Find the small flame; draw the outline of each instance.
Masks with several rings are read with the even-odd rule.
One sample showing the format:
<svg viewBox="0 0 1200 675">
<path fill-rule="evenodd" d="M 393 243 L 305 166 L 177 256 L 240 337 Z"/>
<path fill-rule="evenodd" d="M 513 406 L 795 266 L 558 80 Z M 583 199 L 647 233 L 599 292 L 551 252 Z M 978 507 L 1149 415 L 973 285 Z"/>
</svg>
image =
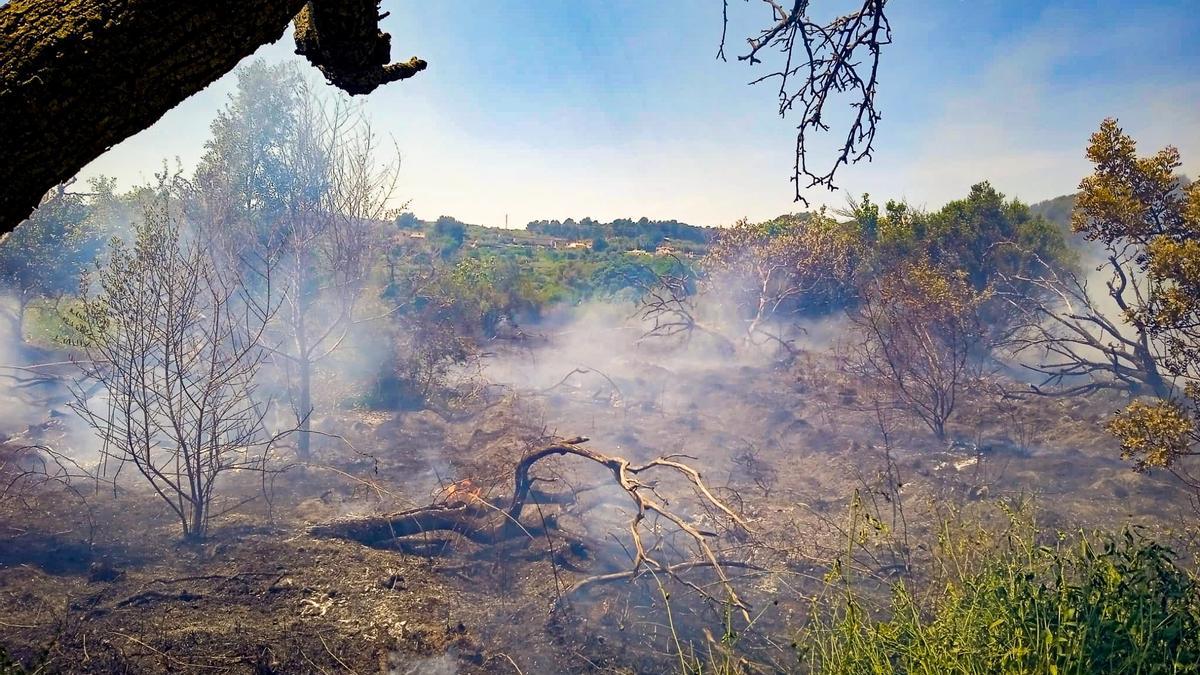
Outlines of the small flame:
<svg viewBox="0 0 1200 675">
<path fill-rule="evenodd" d="M 474 484 L 470 479 L 464 479 L 450 484 L 445 487 L 440 491 L 443 500 L 450 502 L 460 502 L 468 504 L 483 501 L 483 488 Z"/>
</svg>

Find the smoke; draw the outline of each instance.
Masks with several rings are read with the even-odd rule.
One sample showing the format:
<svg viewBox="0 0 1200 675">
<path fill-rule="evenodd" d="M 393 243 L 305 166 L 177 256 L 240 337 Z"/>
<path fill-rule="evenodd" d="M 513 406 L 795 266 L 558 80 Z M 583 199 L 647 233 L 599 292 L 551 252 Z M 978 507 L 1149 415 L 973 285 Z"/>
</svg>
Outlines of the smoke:
<svg viewBox="0 0 1200 675">
<path fill-rule="evenodd" d="M 459 671 L 456 659 L 449 653 L 426 657 L 416 656 L 399 652 L 389 652 L 387 659 L 387 675 L 456 675 Z"/>
<path fill-rule="evenodd" d="M 16 299 L 8 295 L 2 295 L 0 301 L 0 346 L 0 381 L 6 385 L 0 388 L 0 435 L 9 436 L 14 433 L 14 427 L 21 425 L 31 412 L 30 404 L 16 395 L 16 378 L 21 376 L 18 370 L 24 363 L 21 353 L 21 341 L 15 334 L 17 303 Z"/>
<path fill-rule="evenodd" d="M 61 351 L 28 344 L 16 334 L 16 321 L 0 321 L 0 441 L 21 445 L 41 446 L 86 468 L 97 466 L 101 457 L 100 444 L 86 424 L 73 413 L 70 406 L 76 399 L 71 387 L 78 370 Z M 1 306 L 15 308 L 16 300 L 6 295 L 0 302 Z M 97 394 L 88 398 L 88 405 L 101 405 Z"/>
</svg>

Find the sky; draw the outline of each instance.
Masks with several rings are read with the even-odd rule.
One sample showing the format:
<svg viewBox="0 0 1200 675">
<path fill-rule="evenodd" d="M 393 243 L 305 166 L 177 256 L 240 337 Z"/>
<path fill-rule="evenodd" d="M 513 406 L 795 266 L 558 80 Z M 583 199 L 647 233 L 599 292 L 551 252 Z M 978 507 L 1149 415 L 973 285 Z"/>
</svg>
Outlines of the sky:
<svg viewBox="0 0 1200 675">
<path fill-rule="evenodd" d="M 393 59 L 425 58 L 430 67 L 415 77 L 358 98 L 376 133 L 393 140 L 402 158 L 396 201 L 426 220 L 445 214 L 476 224 L 521 226 L 535 219 L 643 217 L 678 220 L 698 225 L 725 225 L 743 217 L 758 221 L 798 210 L 791 182 L 795 123 L 778 117 L 775 89 L 747 83 L 764 72 L 732 58 L 743 51 L 744 39 L 771 20 L 766 4 L 757 0 L 730 0 L 729 62 L 715 59 L 722 23 L 721 0 L 500 0 L 484 3 L 383 1 L 383 29 L 393 35 Z M 878 103 L 883 112 L 873 162 L 841 168 L 836 193 L 817 188 L 804 194 L 815 205 L 844 208 L 848 195 L 871 194 L 874 200 L 901 199 L 929 209 L 965 194 L 971 185 L 985 179 L 1010 196 L 1033 202 L 1071 192 L 1090 168 L 1083 153 L 1089 135 L 1106 116 L 1117 117 L 1145 154 L 1171 143 L 1183 153 L 1185 173 L 1200 176 L 1200 13 L 1195 0 L 1163 1 L 892 0 L 889 7 L 895 42 L 884 50 Z M 165 160 L 190 170 L 202 154 L 209 123 L 235 86 L 232 73 L 178 106 L 150 128 L 114 147 L 84 169 L 81 176 L 112 175 L 125 187 L 148 180 Z M 279 43 L 261 48 L 253 58 L 296 60 L 289 31 Z M 809 159 L 818 166 L 833 160 L 831 140 L 816 142 Z M 817 18 L 847 8 L 847 0 L 813 0 Z"/>
</svg>

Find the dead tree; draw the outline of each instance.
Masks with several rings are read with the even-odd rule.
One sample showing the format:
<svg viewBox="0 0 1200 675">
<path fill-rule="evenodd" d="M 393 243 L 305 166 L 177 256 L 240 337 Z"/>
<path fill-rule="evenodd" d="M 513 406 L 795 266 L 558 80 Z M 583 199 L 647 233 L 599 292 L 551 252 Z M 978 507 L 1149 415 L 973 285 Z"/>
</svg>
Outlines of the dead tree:
<svg viewBox="0 0 1200 675">
<path fill-rule="evenodd" d="M 526 505 L 556 499 L 535 491 L 534 467 L 540 461 L 553 456 L 579 457 L 603 466 L 611 472 L 614 482 L 629 498 L 635 510 L 628 527 L 634 551 L 633 571 L 604 577 L 627 578 L 648 570 L 677 578 L 677 572 L 699 566 L 712 568 L 717 574 L 727 602 L 743 610 L 747 607 L 735 590 L 723 567 L 739 565 L 722 560 L 708 542 L 714 533 L 703 530 L 676 513 L 658 493 L 654 482 L 643 479 L 643 475 L 657 469 L 683 477 L 696 491 L 702 502 L 744 530 L 749 531 L 747 523 L 724 502 L 713 494 L 697 470 L 683 462 L 685 455 L 668 455 L 637 465 L 622 457 L 606 455 L 583 445 L 588 439 L 580 437 L 551 443 L 527 452 L 515 466 L 513 474 L 513 494 L 507 498 L 490 499 L 473 490 L 450 490 L 441 502 L 390 515 L 342 520 L 312 527 L 309 532 L 315 536 L 346 539 L 377 546 L 406 538 L 417 538 L 435 532 L 452 532 L 478 544 L 492 545 L 522 537 L 541 537 L 547 526 L 522 521 Z M 660 560 L 646 542 L 647 516 L 657 516 L 671 523 L 695 544 L 699 558 L 680 564 Z M 711 593 L 685 580 L 678 580 L 707 598 Z M 580 588 L 601 579 L 583 579 L 572 588 Z M 558 500 L 570 500 L 573 496 L 565 495 Z"/>
<path fill-rule="evenodd" d="M 724 354 L 736 353 L 736 345 L 721 330 L 699 318 L 697 304 L 689 292 L 689 283 L 687 277 L 680 275 L 656 275 L 655 280 L 646 286 L 635 315 L 645 326 L 638 343 L 651 339 L 671 341 L 687 344 L 697 332 L 713 339 Z"/>
<path fill-rule="evenodd" d="M 1022 363 L 1023 367 L 1041 377 L 1041 382 L 1030 387 L 1034 394 L 1072 396 L 1104 389 L 1114 389 L 1166 398 L 1174 392 L 1174 383 L 1163 367 L 1167 348 L 1130 307 L 1145 297 L 1142 274 L 1110 255 L 1106 264 L 1113 276 L 1104 283 L 1107 295 L 1112 304 L 1106 309 L 1091 291 L 1087 279 L 1068 269 L 1060 269 L 1039 260 L 1033 273 L 1006 277 L 998 295 L 1009 303 L 1017 316 L 1016 329 L 1005 345 Z"/>
<path fill-rule="evenodd" d="M 211 519 L 245 502 L 223 505 L 217 499 L 218 478 L 234 470 L 266 471 L 272 439 L 262 426 L 266 407 L 255 398 L 255 377 L 265 355 L 258 343 L 270 316 L 257 313 L 239 298 L 239 283 L 217 268 L 199 247 L 185 242 L 177 224 L 163 208 L 150 210 L 137 228 L 134 246 L 114 244 L 109 265 L 97 273 L 98 292 L 74 307 L 69 319 L 89 360 L 78 362 L 83 376 L 75 383 L 72 409 L 98 434 L 106 463 L 117 472 L 128 464 L 175 516 L 186 539 L 203 539 Z M 101 401 L 88 396 L 93 382 L 101 386 Z"/>
<path fill-rule="evenodd" d="M 876 391 L 888 405 L 920 420 L 941 440 L 945 439 L 947 423 L 955 411 L 961 392 L 972 378 L 971 355 L 981 338 L 977 310 L 981 297 L 970 289 L 965 279 L 924 263 L 910 264 L 873 281 L 860 298 L 858 308 L 850 314 L 856 333 L 850 348 L 846 364 L 849 370 L 875 385 Z"/>
</svg>

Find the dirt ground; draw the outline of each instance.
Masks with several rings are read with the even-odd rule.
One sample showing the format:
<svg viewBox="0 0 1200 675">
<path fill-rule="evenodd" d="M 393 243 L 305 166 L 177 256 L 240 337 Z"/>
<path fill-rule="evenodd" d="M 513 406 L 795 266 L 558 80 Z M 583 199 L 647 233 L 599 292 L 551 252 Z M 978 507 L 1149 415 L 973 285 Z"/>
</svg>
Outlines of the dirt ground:
<svg viewBox="0 0 1200 675">
<path fill-rule="evenodd" d="M 687 482 L 665 477 L 656 491 L 691 522 L 713 531 L 721 557 L 751 565 L 734 579 L 758 619 L 739 645 L 768 673 L 796 664 L 788 630 L 803 621 L 806 594 L 840 545 L 839 526 L 855 494 L 895 519 L 885 478 L 895 475 L 907 533 L 914 541 L 930 537 L 937 514 L 957 507 L 984 510 L 998 499 L 1033 499 L 1044 524 L 1072 528 L 1177 522 L 1187 505 L 1168 480 L 1132 474 L 1098 424 L 1121 403 L 1115 399 L 1003 401 L 979 391 L 964 404 L 949 445 L 869 404 L 855 385 L 825 368 L 820 354 L 805 354 L 787 367 L 727 363 L 687 368 L 650 352 L 570 370 L 523 353 L 509 355 L 511 368 L 538 368 L 556 377 L 500 389 L 450 421 L 432 413 L 342 410 L 315 421 L 317 427 L 342 436 L 319 438 L 315 465 L 276 476 L 266 499 L 258 476 L 234 476 L 223 492 L 259 498 L 218 520 L 203 544 L 183 544 L 167 510 L 135 485 L 118 490 L 49 484 L 4 502 L 0 520 L 0 645 L 27 670 L 41 672 L 434 673 L 665 672 L 678 665 L 677 643 L 702 653 L 720 635 L 726 615 L 691 589 L 653 575 L 566 591 L 579 578 L 628 568 L 630 506 L 604 469 L 568 456 L 537 465 L 548 486 L 580 495 L 575 504 L 531 507 L 525 518 L 553 524 L 546 535 L 491 548 L 446 535 L 377 548 L 309 535 L 308 525 L 398 510 L 446 498 L 446 485 L 466 479 L 485 497 L 511 493 L 511 468 L 521 453 L 553 436 L 588 436 L 596 448 L 637 461 L 684 452 L 721 499 L 739 511 L 752 530 L 745 533 L 704 508 Z M 695 554 L 660 522 L 662 536 L 654 542 L 665 559 L 682 561 Z M 687 577 L 700 588 L 712 588 L 713 574 L 699 569 Z M 879 555 L 881 575 L 899 561 Z"/>
</svg>

